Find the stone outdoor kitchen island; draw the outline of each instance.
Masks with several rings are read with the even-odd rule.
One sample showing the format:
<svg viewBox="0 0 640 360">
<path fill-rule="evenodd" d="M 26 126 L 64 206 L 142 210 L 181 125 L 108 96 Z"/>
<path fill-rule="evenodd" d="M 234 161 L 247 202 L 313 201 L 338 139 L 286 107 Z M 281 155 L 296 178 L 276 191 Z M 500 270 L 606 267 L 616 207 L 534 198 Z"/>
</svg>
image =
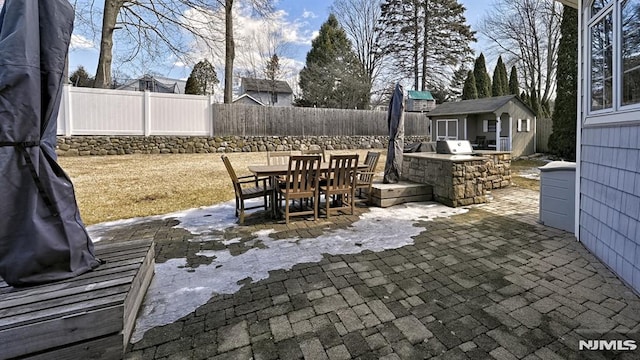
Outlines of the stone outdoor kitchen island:
<svg viewBox="0 0 640 360">
<path fill-rule="evenodd" d="M 456 207 L 477 204 L 486 203 L 487 190 L 495 189 L 510 186 L 511 176 L 510 164 L 511 156 L 509 152 L 479 151 L 472 155 L 459 155 L 428 153 L 409 153 L 403 155 L 402 179 L 413 182 L 427 184 L 433 186 L 433 200 L 448 206 Z"/>
</svg>

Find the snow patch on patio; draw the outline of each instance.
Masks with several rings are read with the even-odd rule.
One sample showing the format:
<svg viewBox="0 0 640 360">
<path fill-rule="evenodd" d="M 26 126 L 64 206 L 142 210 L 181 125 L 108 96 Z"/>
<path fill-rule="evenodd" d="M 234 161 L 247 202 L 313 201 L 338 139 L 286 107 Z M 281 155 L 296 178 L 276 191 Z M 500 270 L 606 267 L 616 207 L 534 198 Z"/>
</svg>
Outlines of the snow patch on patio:
<svg viewBox="0 0 640 360">
<path fill-rule="evenodd" d="M 274 230 L 260 230 L 251 235 L 258 237 L 254 241 L 263 244 L 259 249 L 255 247 L 233 257 L 228 250 L 198 252 L 197 256 L 205 256 L 213 259 L 209 265 L 201 265 L 193 269 L 188 267 L 186 259 L 172 259 L 155 265 L 155 275 L 149 288 L 131 340 L 137 343 L 150 328 L 172 323 L 194 311 L 217 294 L 233 294 L 243 286 L 237 282 L 250 278 L 254 282 L 269 278 L 269 271 L 290 269 L 296 264 L 321 261 L 324 254 L 338 255 L 359 253 L 365 250 L 376 252 L 403 247 L 414 243 L 413 237 L 424 231 L 424 227 L 416 226 L 416 222 L 465 213 L 465 209 L 448 207 L 435 203 L 410 203 L 387 208 L 372 208 L 349 227 L 345 229 L 327 230 L 325 234 L 314 238 L 296 238 L 274 240 L 269 236 Z M 177 218 L 181 223 L 175 227 L 183 228 L 193 234 L 203 234 L 190 241 L 214 241 L 215 235 L 211 235 L 212 230 L 222 232 L 236 226 L 232 203 L 226 203 L 207 208 L 196 209 L 164 216 Z M 237 242 L 232 239 L 223 242 L 229 244 Z M 224 241 L 220 235 L 219 241 Z"/>
</svg>

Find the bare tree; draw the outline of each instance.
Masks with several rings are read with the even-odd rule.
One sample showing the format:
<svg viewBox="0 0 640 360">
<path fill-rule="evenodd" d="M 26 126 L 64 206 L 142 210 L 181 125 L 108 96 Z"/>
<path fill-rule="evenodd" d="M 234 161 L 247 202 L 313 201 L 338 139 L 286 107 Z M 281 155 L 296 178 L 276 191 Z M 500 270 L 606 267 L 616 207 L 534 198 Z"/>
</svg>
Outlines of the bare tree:
<svg viewBox="0 0 640 360">
<path fill-rule="evenodd" d="M 271 18 L 261 18 L 259 23 L 247 26 L 250 30 L 237 32 L 238 41 L 236 43 L 236 48 L 238 52 L 237 64 L 239 69 L 235 73 L 257 78 L 271 78 L 270 74 L 266 72 L 266 67 L 272 59 L 273 55 L 277 54 L 280 67 L 277 76 L 278 81 L 282 77 L 292 76 L 282 60 L 291 57 L 291 45 L 284 40 L 285 36 L 281 22 Z"/>
<path fill-rule="evenodd" d="M 481 32 L 493 42 L 493 47 L 505 56 L 507 64 L 517 64 L 523 86 L 531 98 L 537 99 L 537 103 L 531 105 L 538 110 L 542 110 L 543 115 L 549 115 L 549 103 L 555 92 L 557 59 L 560 34 L 560 25 L 562 12 L 561 5 L 549 0 L 522 0 L 518 1 L 504 0 L 496 0 L 492 8 L 484 18 L 481 27 Z"/>
<path fill-rule="evenodd" d="M 232 103 L 233 91 L 233 70 L 235 55 L 235 47 L 233 25 L 233 8 L 234 0 L 224 0 L 225 18 L 225 69 L 224 92 L 224 103 L 228 104 Z M 263 16 L 267 16 L 272 10 L 273 0 L 246 0 L 252 8 L 254 12 Z"/>
<path fill-rule="evenodd" d="M 150 0 L 143 2 L 132 0 L 105 0 L 101 13 L 96 8 L 95 0 L 76 1 L 76 11 L 79 22 L 86 27 L 85 31 L 101 34 L 100 52 L 94 87 L 108 87 L 112 84 L 111 75 L 115 37 L 120 45 L 119 52 L 126 55 L 122 62 L 144 59 L 144 62 L 160 58 L 166 60 L 167 53 L 172 54 L 179 61 L 186 63 L 194 62 L 188 56 L 193 40 L 205 40 L 200 42 L 210 47 L 220 45 L 224 40 L 225 44 L 225 102 L 231 102 L 234 52 L 233 23 L 233 0 Z M 272 0 L 245 0 L 258 14 L 268 14 L 272 9 Z M 225 30 L 214 28 L 212 24 L 220 23 L 215 21 L 220 9 L 224 9 Z M 98 23 L 94 17 L 102 15 L 100 31 L 93 25 Z M 219 36 L 223 33 L 224 37 Z"/>
<path fill-rule="evenodd" d="M 214 15 L 213 9 L 219 4 L 217 0 L 151 0 L 143 2 L 132 0 L 105 0 L 100 12 L 100 5 L 94 0 L 76 1 L 77 25 L 86 34 L 100 34 L 100 52 L 94 85 L 101 88 L 110 87 L 112 83 L 111 75 L 114 50 L 114 42 L 118 44 L 118 52 L 122 57 L 120 62 L 131 62 L 135 61 L 148 63 L 158 59 L 167 60 L 167 54 L 171 54 L 179 61 L 187 62 L 191 39 L 205 37 L 210 32 L 202 32 L 201 29 L 207 26 L 210 16 Z M 220 42 L 222 39 L 208 39 Z"/>
<path fill-rule="evenodd" d="M 363 72 L 367 75 L 371 89 L 380 77 L 381 73 L 384 69 L 385 53 L 381 51 L 381 44 L 386 38 L 380 36 L 382 29 L 380 25 L 382 14 L 381 6 L 383 2 L 382 0 L 335 0 L 330 10 L 335 14 L 340 24 L 345 31 L 353 46 L 354 51 L 363 68 Z M 384 88 L 383 84 L 380 88 Z"/>
</svg>

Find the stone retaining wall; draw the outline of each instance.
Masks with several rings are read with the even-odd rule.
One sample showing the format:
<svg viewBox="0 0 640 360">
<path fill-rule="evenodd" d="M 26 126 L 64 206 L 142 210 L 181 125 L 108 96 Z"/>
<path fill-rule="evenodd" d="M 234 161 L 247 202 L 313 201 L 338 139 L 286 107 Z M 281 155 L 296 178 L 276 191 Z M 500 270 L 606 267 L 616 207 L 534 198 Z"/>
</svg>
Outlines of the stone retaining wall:
<svg viewBox="0 0 640 360">
<path fill-rule="evenodd" d="M 445 205 L 455 207 L 473 204 L 485 203 L 487 190 L 509 186 L 511 181 L 510 161 L 511 155 L 507 153 L 484 153 L 482 157 L 471 157 L 467 160 L 453 160 L 456 156 L 435 154 L 431 157 L 425 153 L 405 154 L 403 159 L 402 178 L 410 181 L 429 184 L 433 187 L 433 199 Z"/>
<path fill-rule="evenodd" d="M 386 148 L 388 144 L 388 136 L 309 136 L 305 137 L 285 136 L 275 137 L 257 136 L 253 137 L 245 136 L 206 137 L 186 136 L 78 136 L 64 137 L 58 136 L 57 141 L 57 152 L 59 156 L 119 155 L 130 154 L 209 153 L 240 152 L 274 151 L 307 149 L 310 145 L 319 145 L 328 150 L 359 149 L 377 149 Z M 426 141 L 426 137 L 405 137 L 405 143 Z"/>
</svg>

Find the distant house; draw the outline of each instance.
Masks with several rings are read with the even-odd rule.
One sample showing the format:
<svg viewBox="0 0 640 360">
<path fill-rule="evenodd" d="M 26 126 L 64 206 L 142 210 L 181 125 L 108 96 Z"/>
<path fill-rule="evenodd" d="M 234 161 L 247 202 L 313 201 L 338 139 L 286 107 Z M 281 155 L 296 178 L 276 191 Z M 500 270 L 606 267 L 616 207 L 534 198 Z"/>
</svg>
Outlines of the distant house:
<svg viewBox="0 0 640 360">
<path fill-rule="evenodd" d="M 421 91 L 409 90 L 406 103 L 406 111 L 411 112 L 427 112 L 433 110 L 436 106 L 436 101 L 432 95 L 429 91 Z"/>
<path fill-rule="evenodd" d="M 578 87 L 578 117 L 576 121 L 577 135 L 575 197 L 575 235 L 580 242 L 636 291 L 640 292 L 640 172 L 640 71 L 638 52 L 640 46 L 636 39 L 638 34 L 637 1 L 612 0 L 606 1 L 558 0 L 578 10 L 579 40 Z"/>
<path fill-rule="evenodd" d="M 251 78 L 242 78 L 241 82 L 240 91 L 241 95 L 247 94 L 262 104 L 274 106 L 291 106 L 293 102 L 293 91 L 287 82 L 278 80 L 259 79 Z"/>
<path fill-rule="evenodd" d="M 165 93 L 184 94 L 185 91 L 186 81 L 150 75 L 145 75 L 140 78 L 131 80 L 120 86 L 116 87 L 116 90 L 146 91 L 161 93 Z"/>
<path fill-rule="evenodd" d="M 234 104 L 251 105 L 265 106 L 265 104 L 251 96 L 251 95 L 245 93 L 240 96 L 234 100 L 233 101 Z"/>
<path fill-rule="evenodd" d="M 447 102 L 439 105 L 427 114 L 431 122 L 431 128 L 432 140 L 456 140 L 460 139 L 469 140 L 478 149 L 486 149 L 504 151 L 510 151 L 514 157 L 532 154 L 536 151 L 535 146 L 536 118 L 532 110 L 515 95 L 503 96 L 453 102 Z"/>
</svg>

